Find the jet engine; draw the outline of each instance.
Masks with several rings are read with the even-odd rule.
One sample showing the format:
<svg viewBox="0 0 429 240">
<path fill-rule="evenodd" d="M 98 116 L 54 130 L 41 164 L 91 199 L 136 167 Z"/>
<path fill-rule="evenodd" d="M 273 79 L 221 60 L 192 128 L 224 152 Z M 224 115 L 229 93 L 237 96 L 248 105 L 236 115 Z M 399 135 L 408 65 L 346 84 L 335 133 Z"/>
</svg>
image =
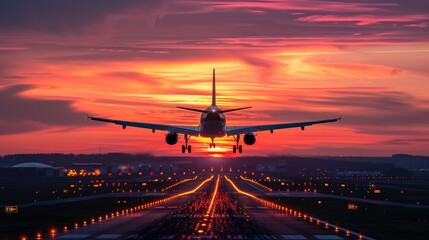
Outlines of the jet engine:
<svg viewBox="0 0 429 240">
<path fill-rule="evenodd" d="M 167 144 L 172 145 L 176 144 L 178 141 L 178 134 L 174 132 L 175 133 L 171 132 L 169 132 L 166 134 L 166 138 L 165 139 Z"/>
<path fill-rule="evenodd" d="M 247 145 L 252 145 L 256 142 L 256 138 L 254 134 L 252 133 L 248 133 L 244 135 L 244 143 Z"/>
</svg>

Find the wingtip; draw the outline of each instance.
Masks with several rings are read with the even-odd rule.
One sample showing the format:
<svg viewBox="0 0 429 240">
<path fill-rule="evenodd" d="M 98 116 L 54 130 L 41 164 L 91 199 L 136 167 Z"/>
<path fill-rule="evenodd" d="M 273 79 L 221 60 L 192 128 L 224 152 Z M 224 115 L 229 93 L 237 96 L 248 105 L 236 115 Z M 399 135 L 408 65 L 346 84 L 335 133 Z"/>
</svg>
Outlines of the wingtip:
<svg viewBox="0 0 429 240">
<path fill-rule="evenodd" d="M 340 115 L 340 116 L 337 120 L 341 122 L 342 120 L 342 116 L 344 115 Z"/>
</svg>

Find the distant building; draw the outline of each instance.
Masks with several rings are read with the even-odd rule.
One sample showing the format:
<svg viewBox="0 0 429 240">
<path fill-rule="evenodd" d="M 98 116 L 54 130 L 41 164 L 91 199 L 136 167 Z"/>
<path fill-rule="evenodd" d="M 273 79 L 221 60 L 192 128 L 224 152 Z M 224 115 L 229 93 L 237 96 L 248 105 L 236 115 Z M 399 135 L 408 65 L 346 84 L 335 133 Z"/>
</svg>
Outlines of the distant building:
<svg viewBox="0 0 429 240">
<path fill-rule="evenodd" d="M 62 176 L 62 168 L 54 167 L 43 163 L 35 162 L 25 162 L 27 163 L 22 163 L 14 165 L 10 167 L 4 167 L 0 168 L 0 174 L 2 178 L 9 179 L 29 179 L 49 177 L 57 177 Z"/>
</svg>

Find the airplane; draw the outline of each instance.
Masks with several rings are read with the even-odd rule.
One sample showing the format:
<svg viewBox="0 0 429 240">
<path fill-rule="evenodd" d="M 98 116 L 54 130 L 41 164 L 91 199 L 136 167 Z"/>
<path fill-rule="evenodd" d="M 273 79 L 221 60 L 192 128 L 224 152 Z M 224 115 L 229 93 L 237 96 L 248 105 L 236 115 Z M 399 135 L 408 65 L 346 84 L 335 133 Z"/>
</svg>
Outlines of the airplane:
<svg viewBox="0 0 429 240">
<path fill-rule="evenodd" d="M 274 130 L 299 127 L 302 131 L 308 126 L 316 124 L 326 123 L 340 121 L 342 117 L 336 118 L 312 121 L 257 125 L 241 126 L 226 126 L 226 120 L 225 113 L 247 109 L 252 107 L 245 107 L 223 110 L 216 105 L 216 88 L 215 69 L 213 69 L 212 88 L 212 101 L 211 106 L 203 110 L 177 106 L 177 108 L 201 113 L 200 122 L 200 126 L 182 126 L 163 124 L 127 121 L 103 118 L 87 116 L 87 118 L 91 120 L 112 123 L 119 125 L 124 129 L 128 126 L 133 127 L 151 129 L 154 134 L 156 130 L 164 131 L 168 131 L 165 138 L 166 144 L 173 145 L 177 144 L 179 137 L 179 133 L 184 135 L 185 144 L 182 147 L 182 153 L 186 152 L 191 153 L 192 149 L 188 142 L 191 137 L 202 137 L 211 138 L 210 148 L 215 148 L 216 146 L 213 140 L 216 138 L 233 136 L 236 142 L 232 149 L 234 154 L 237 152 L 242 153 L 242 145 L 240 145 L 240 136 L 243 135 L 243 140 L 246 145 L 253 145 L 256 141 L 256 137 L 255 132 L 266 131 L 273 133 Z"/>
</svg>

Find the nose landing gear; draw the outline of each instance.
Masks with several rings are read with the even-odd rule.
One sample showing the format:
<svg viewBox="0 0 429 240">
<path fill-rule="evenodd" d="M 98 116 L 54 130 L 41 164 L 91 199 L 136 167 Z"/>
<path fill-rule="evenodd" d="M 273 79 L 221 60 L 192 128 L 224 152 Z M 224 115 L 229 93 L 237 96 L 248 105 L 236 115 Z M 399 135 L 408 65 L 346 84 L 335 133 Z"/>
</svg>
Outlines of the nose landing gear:
<svg viewBox="0 0 429 240">
<path fill-rule="evenodd" d="M 191 145 L 188 145 L 188 141 L 191 137 L 192 136 L 188 136 L 187 134 L 184 135 L 185 141 L 185 145 L 182 145 L 182 153 L 185 153 L 187 149 L 188 153 L 191 153 Z"/>
<path fill-rule="evenodd" d="M 233 136 L 236 142 L 236 145 L 233 146 L 233 153 L 236 153 L 237 149 L 238 151 L 241 155 L 242 151 L 242 145 L 239 145 L 240 135 L 235 135 L 237 136 Z"/>
</svg>

